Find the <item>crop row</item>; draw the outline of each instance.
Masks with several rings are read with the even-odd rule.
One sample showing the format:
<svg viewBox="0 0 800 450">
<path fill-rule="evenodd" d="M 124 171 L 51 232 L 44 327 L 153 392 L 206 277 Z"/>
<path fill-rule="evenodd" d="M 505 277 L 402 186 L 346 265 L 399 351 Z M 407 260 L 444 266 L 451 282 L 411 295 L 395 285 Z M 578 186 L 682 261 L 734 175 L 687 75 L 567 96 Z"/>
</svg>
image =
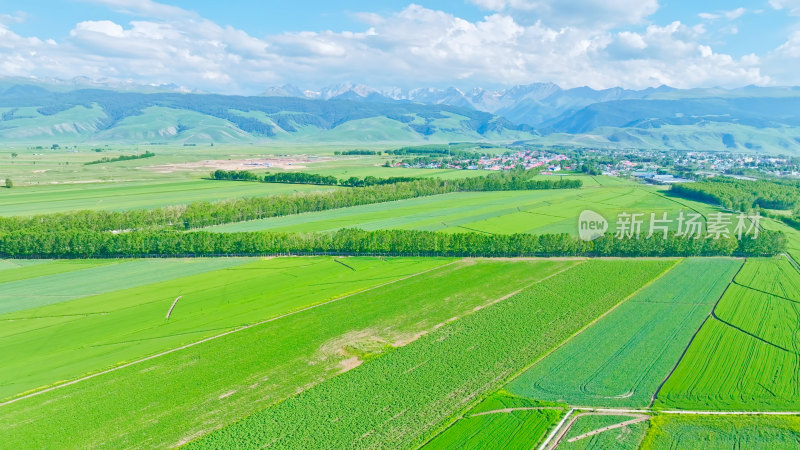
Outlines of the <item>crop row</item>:
<svg viewBox="0 0 800 450">
<path fill-rule="evenodd" d="M 197 448 L 256 447 L 269 443 L 278 447 L 317 448 L 374 447 L 379 446 L 398 448 L 421 444 L 450 417 L 466 407 L 477 397 L 497 387 L 508 377 L 526 366 L 673 264 L 665 261 L 613 261 L 589 261 L 531 287 L 508 299 L 444 326 L 409 345 L 370 362 L 208 436 L 193 445 Z"/>
</svg>

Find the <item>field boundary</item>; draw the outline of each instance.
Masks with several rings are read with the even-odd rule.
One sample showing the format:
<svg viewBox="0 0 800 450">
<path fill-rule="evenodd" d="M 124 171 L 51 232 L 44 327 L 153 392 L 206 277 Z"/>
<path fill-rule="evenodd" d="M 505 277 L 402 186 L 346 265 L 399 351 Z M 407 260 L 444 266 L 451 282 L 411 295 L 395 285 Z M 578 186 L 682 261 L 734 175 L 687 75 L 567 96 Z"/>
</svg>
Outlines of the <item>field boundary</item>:
<svg viewBox="0 0 800 450">
<path fill-rule="evenodd" d="M 343 300 L 347 298 L 383 287 L 450 266 L 464 260 L 458 258 L 457 260 L 384 283 L 355 292 L 320 303 L 312 305 L 251 324 L 243 326 L 187 344 L 111 368 L 26 394 L 0 402 L 0 408 L 10 404 L 82 382 L 103 375 L 110 373 L 186 349 L 220 338 L 300 313 Z"/>
<path fill-rule="evenodd" d="M 553 448 L 557 445 L 560 440 L 559 431 L 573 414 L 575 411 L 575 409 L 570 409 L 561 420 L 554 428 L 544 441 L 538 448 L 538 450 L 545 450 Z M 553 446 L 551 448 L 551 443 L 558 435 L 558 438 Z"/>
<path fill-rule="evenodd" d="M 671 260 L 675 260 L 674 264 L 643 285 L 605 312 L 568 337 L 559 344 L 549 350 L 530 364 L 522 369 L 508 376 L 499 382 L 499 387 L 494 389 L 483 395 L 461 410 L 461 412 L 452 416 L 446 420 L 446 424 L 440 428 L 420 445 L 418 448 L 422 448 L 457 422 L 462 419 L 469 410 L 473 408 L 503 386 L 507 384 L 563 346 L 590 327 L 628 301 L 640 292 L 653 284 L 675 268 L 679 264 L 683 262 L 686 258 L 668 257 L 657 259 Z M 538 281 L 541 282 L 559 273 L 557 273 Z M 594 259 L 603 259 L 601 258 L 583 258 L 583 261 Z M 576 264 L 569 267 L 570 268 L 576 267 L 581 264 Z M 607 259 L 620 259 L 615 257 Z"/>
<path fill-rule="evenodd" d="M 737 277 L 747 262 L 747 258 L 745 258 L 737 271 L 733 276 L 730 281 L 717 300 L 709 313 L 700 325 L 695 331 L 682 353 L 670 371 L 661 383 L 653 395 L 649 406 L 652 407 L 657 399 L 657 397 L 663 387 L 673 374 L 685 356 L 701 329 L 705 326 L 709 319 L 715 316 L 715 309 Z"/>
</svg>

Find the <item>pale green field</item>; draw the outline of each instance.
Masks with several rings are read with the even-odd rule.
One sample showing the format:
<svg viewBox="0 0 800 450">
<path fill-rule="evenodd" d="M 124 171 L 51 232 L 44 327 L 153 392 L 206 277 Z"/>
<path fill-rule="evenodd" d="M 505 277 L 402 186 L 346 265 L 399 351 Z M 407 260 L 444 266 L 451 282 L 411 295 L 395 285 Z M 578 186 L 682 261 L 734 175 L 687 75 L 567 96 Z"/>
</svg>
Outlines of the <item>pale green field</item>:
<svg viewBox="0 0 800 450">
<path fill-rule="evenodd" d="M 659 189 L 647 186 L 618 184 L 616 185 L 587 187 L 582 189 L 566 190 L 519 191 L 456 193 L 280 217 L 211 227 L 210 231 L 225 232 L 269 230 L 273 231 L 320 232 L 348 228 L 359 228 L 367 230 L 390 229 L 413 229 L 456 232 L 473 231 L 495 234 L 528 233 L 564 233 L 577 234 L 579 216 L 583 210 L 590 209 L 603 215 L 609 222 L 610 230 L 614 231 L 618 213 L 645 213 L 648 222 L 651 211 L 657 215 L 666 212 L 675 220 L 681 210 L 688 212 L 696 210 L 706 214 L 717 209 L 709 205 L 664 196 Z M 610 184 L 612 179 L 600 179 Z M 645 224 L 643 231 L 646 236 L 648 231 Z"/>
<path fill-rule="evenodd" d="M 105 446 L 115 448 L 173 446 L 235 421 L 358 365 L 362 359 L 368 361 L 365 366 L 397 353 L 400 347 L 424 334 L 443 330 L 439 326 L 454 318 L 467 316 L 474 310 L 576 263 L 559 261 L 463 261 L 267 323 L 35 397 L 0 407 L 0 438 L 1 446 L 51 448 Z M 253 264 L 267 266 L 317 262 L 317 267 L 286 267 L 261 277 L 261 287 L 251 283 L 230 283 L 228 295 L 216 296 L 217 309 L 208 298 L 203 315 L 198 304 L 178 304 L 174 313 L 178 319 L 185 314 L 199 326 L 201 317 L 211 321 L 228 309 L 243 311 L 282 307 L 285 312 L 328 297 L 323 290 L 346 292 L 355 288 L 350 279 L 354 277 L 376 284 L 384 282 L 395 263 L 414 270 L 444 264 L 445 260 L 349 258 L 343 261 L 357 269 L 356 273 L 326 258 L 286 258 Z M 171 300 L 150 311 L 143 303 L 138 319 L 150 324 L 165 324 L 163 318 Z M 101 339 L 113 330 L 91 328 L 78 335 L 67 335 L 73 344 Z M 250 265 L 237 267 L 232 274 L 214 277 L 220 284 L 239 279 Z M 326 272 L 341 271 L 341 280 L 326 279 Z M 297 285 L 292 295 L 285 295 L 292 282 Z M 195 293 L 189 293 L 180 301 L 193 299 Z M 129 304 L 146 300 L 126 299 Z M 373 264 L 380 273 L 367 270 Z M 26 351 L 37 351 L 35 345 Z"/>
<path fill-rule="evenodd" d="M 237 182 L 204 180 L 191 180 L 115 183 L 103 183 L 76 185 L 34 186 L 9 189 L 0 189 L 0 216 L 12 216 L 44 214 L 82 210 L 111 210 L 118 211 L 134 209 L 149 209 L 166 206 L 183 205 L 197 201 L 212 201 L 236 198 L 264 196 L 336 189 L 335 187 L 287 184 Z"/>
<path fill-rule="evenodd" d="M 45 306 L 143 285 L 230 267 L 247 262 L 244 258 L 198 258 L 194 259 L 89 260 L 59 260 L 0 272 L 0 310 L 2 314 Z"/>
<path fill-rule="evenodd" d="M 797 411 L 800 407 L 800 359 L 798 359 L 800 327 L 800 275 L 784 257 L 769 259 L 748 259 L 744 266 L 713 311 L 712 315 L 701 328 L 677 366 L 657 395 L 656 407 L 702 410 L 760 411 Z"/>
<path fill-rule="evenodd" d="M 0 374 L 0 399 L 165 350 L 304 307 L 347 295 L 446 263 L 444 259 L 396 259 L 358 258 L 346 259 L 349 268 L 329 258 L 235 259 L 220 258 L 191 260 L 136 260 L 47 276 L 0 284 L 5 314 L 0 315 L 2 325 L 0 355 L 4 356 L 4 369 Z M 169 318 L 164 318 L 176 298 L 180 298 Z M 0 272 L 4 274 L 29 270 L 23 268 Z M 28 269 L 42 269 L 48 265 L 37 265 Z"/>
<path fill-rule="evenodd" d="M 213 201 L 237 198 L 331 189 L 332 187 L 320 186 L 211 181 L 206 179 L 214 169 L 210 167 L 195 167 L 176 170 L 159 166 L 213 160 L 240 160 L 250 158 L 293 158 L 311 154 L 316 155 L 311 160 L 288 170 L 332 175 L 341 178 L 374 176 L 379 177 L 422 177 L 459 178 L 486 175 L 485 171 L 396 168 L 380 167 L 386 160 L 397 157 L 379 156 L 334 156 L 332 152 L 362 147 L 334 145 L 307 147 L 298 146 L 244 147 L 186 147 L 134 146 L 95 152 L 87 148 L 57 150 L 0 149 L 0 181 L 10 177 L 14 183 L 14 189 L 0 189 L 0 216 L 44 214 L 86 209 L 116 210 L 145 209 L 175 205 L 183 205 L 196 201 Z M 102 158 L 142 153 L 147 150 L 156 153 L 155 157 L 143 159 L 85 166 L 84 163 Z M 253 167 L 252 172 L 263 173 L 268 170 Z M 15 157 L 9 156 L 14 152 L 20 153 Z M 284 170 L 276 167 L 272 172 Z"/>
<path fill-rule="evenodd" d="M 595 430 L 631 420 L 634 417 L 626 416 L 594 415 L 583 415 L 578 418 L 564 438 L 559 444 L 558 449 L 575 450 L 607 449 L 622 450 L 633 450 L 639 447 L 647 432 L 649 425 L 647 421 L 641 422 L 612 430 L 571 442 L 569 440 Z"/>
<path fill-rule="evenodd" d="M 651 425 L 641 446 L 644 450 L 691 448 L 699 448 L 712 450 L 743 449 L 797 449 L 800 445 L 800 417 L 794 416 L 781 417 L 749 416 L 725 416 L 721 417 L 705 416 L 692 416 L 658 415 L 651 420 Z"/>
<path fill-rule="evenodd" d="M 742 265 L 742 261 L 726 258 L 691 258 L 681 261 L 663 276 L 628 300 L 608 315 L 509 383 L 505 389 L 512 394 L 533 399 L 582 406 L 613 407 L 649 407 L 654 395 L 716 303 Z"/>
</svg>

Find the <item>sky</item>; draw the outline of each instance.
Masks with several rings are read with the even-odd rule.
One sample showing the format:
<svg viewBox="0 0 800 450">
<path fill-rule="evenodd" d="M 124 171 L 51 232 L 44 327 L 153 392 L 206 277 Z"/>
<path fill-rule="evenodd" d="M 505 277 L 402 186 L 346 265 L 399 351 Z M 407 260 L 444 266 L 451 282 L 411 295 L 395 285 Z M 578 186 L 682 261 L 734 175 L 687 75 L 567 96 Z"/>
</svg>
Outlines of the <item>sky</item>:
<svg viewBox="0 0 800 450">
<path fill-rule="evenodd" d="M 800 85 L 800 0 L 454 0 L 382 1 L 261 0 L 194 1 L 182 0 L 4 0 L 0 6 L 0 77 L 31 77 L 43 79 L 85 77 L 94 80 L 158 85 L 171 83 L 191 90 L 236 94 L 258 94 L 269 87 L 287 84 L 314 89 L 342 83 L 364 84 L 379 88 L 454 87 L 495 88 L 549 81 L 566 88 L 584 86 L 600 89 L 619 86 L 634 89 L 667 85 L 679 88 L 758 85 Z"/>
</svg>

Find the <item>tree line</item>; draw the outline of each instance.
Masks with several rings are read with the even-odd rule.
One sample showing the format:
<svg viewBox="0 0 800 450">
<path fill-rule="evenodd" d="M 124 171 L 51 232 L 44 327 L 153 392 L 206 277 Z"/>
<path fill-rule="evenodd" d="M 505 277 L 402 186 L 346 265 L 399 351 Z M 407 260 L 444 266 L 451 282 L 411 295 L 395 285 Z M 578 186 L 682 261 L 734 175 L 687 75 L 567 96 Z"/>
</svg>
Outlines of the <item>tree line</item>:
<svg viewBox="0 0 800 450">
<path fill-rule="evenodd" d="M 138 231 L 116 233 L 78 229 L 43 232 L 20 230 L 9 233 L 0 233 L 0 258 L 75 258 L 214 256 L 241 255 L 307 255 L 320 254 L 353 255 L 478 257 L 534 257 L 571 256 L 604 257 L 764 256 L 779 254 L 785 250 L 785 236 L 780 232 L 762 231 L 757 239 L 688 239 L 670 234 L 668 238 L 619 240 L 611 233 L 588 243 L 568 234 L 529 234 L 495 235 L 475 233 L 449 233 L 411 230 L 387 230 L 369 231 L 346 229 L 331 233 L 294 233 L 250 232 L 238 233 L 182 232 L 168 230 Z"/>
<path fill-rule="evenodd" d="M 800 207 L 800 183 L 794 182 L 782 183 L 764 180 L 743 180 L 727 177 L 713 177 L 701 182 L 676 184 L 671 187 L 671 192 L 684 198 L 721 205 L 726 208 L 746 212 L 759 208 L 770 209 L 790 210 L 797 211 Z"/>
<path fill-rule="evenodd" d="M 248 171 L 233 171 L 217 170 L 211 173 L 211 178 L 215 180 L 244 181 L 253 181 L 271 183 L 303 184 L 336 186 L 359 187 L 393 184 L 415 181 L 419 179 L 415 177 L 398 177 L 380 178 L 372 176 L 367 176 L 363 178 L 353 177 L 345 179 L 340 179 L 333 176 L 301 172 L 290 172 L 266 173 L 263 177 Z"/>
<path fill-rule="evenodd" d="M 45 232 L 60 230 L 128 231 L 132 230 L 169 229 L 185 230 L 215 225 L 340 208 L 393 201 L 456 192 L 525 189 L 550 189 L 577 188 L 581 186 L 580 180 L 551 179 L 545 180 L 531 180 L 532 173 L 523 171 L 511 171 L 488 176 L 453 180 L 444 180 L 433 178 L 385 184 L 370 185 L 356 188 L 235 199 L 213 202 L 200 201 L 184 206 L 177 206 L 146 210 L 133 210 L 121 212 L 105 211 L 81 211 L 25 217 L 0 217 L 0 232 L 30 229 Z"/>
</svg>

